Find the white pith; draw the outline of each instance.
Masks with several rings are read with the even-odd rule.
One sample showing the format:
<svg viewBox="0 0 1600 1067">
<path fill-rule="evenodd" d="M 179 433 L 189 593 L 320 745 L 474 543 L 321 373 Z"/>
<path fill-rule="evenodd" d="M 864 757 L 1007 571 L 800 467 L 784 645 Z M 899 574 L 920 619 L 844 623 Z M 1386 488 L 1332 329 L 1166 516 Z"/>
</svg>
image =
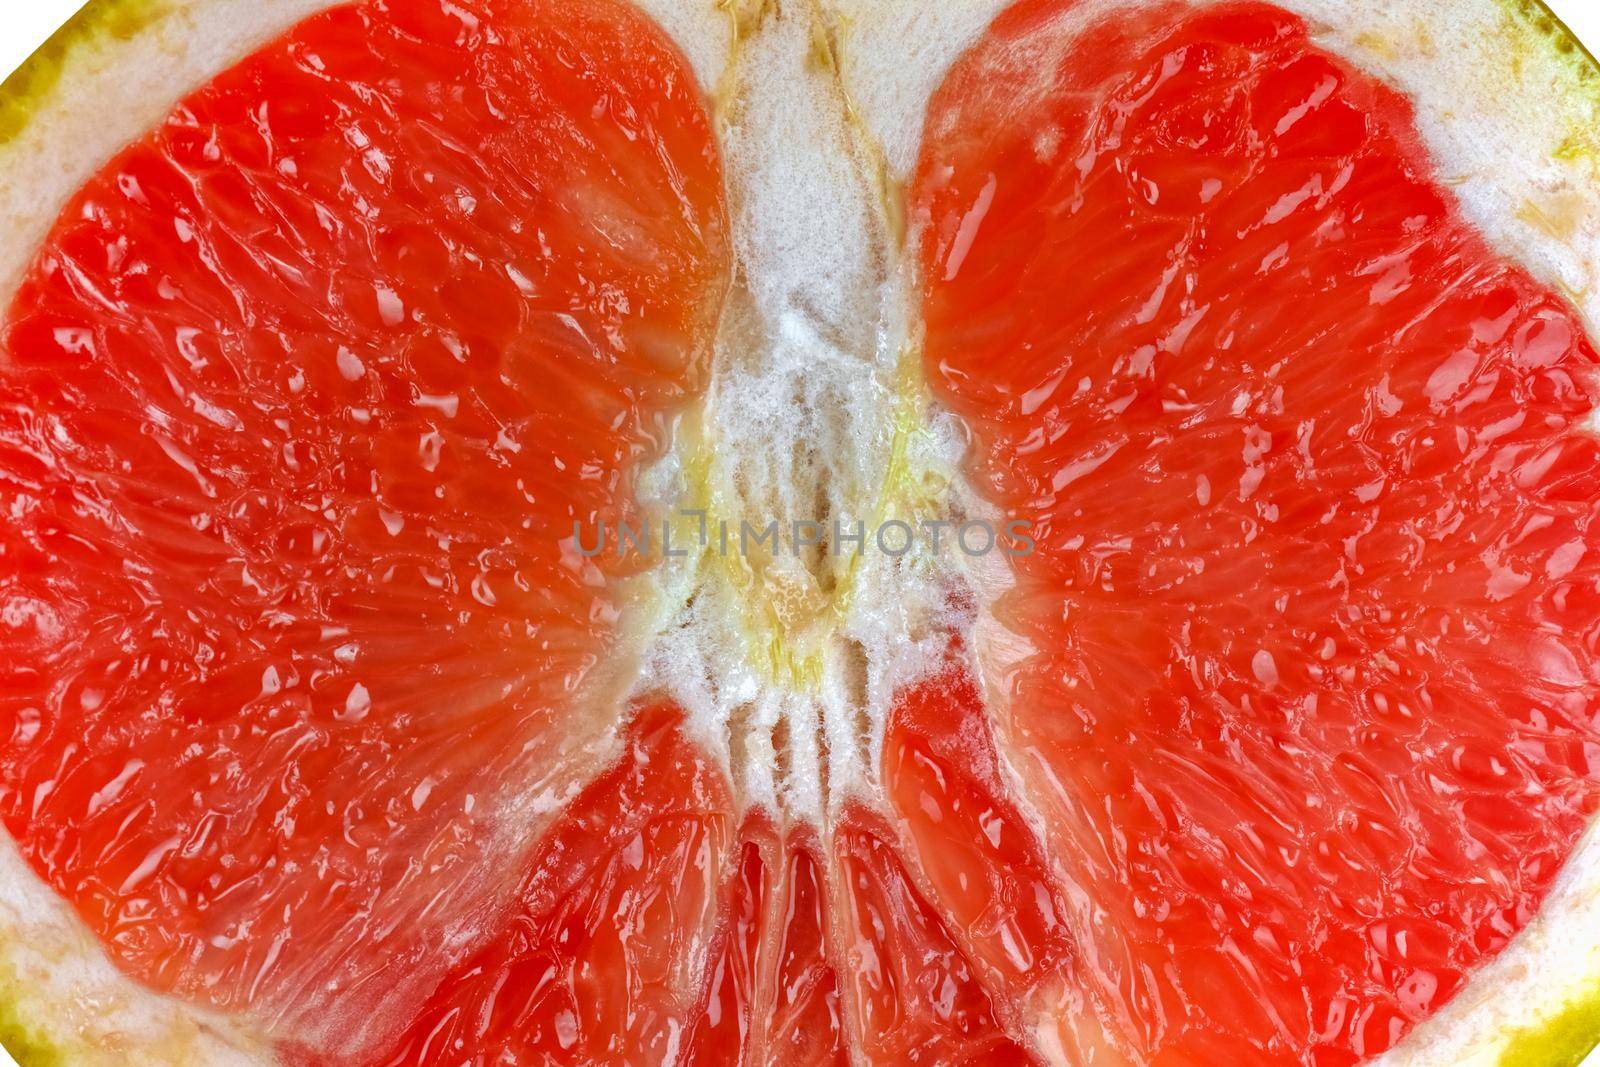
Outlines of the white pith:
<svg viewBox="0 0 1600 1067">
<path fill-rule="evenodd" d="M 688 710 L 694 731 L 728 766 L 745 799 L 821 825 L 842 799 L 870 782 L 892 693 L 943 653 L 941 569 L 929 554 L 896 560 L 876 550 L 875 533 L 886 518 L 916 522 L 919 500 L 938 500 L 960 453 L 953 426 L 907 430 L 918 394 L 906 387 L 907 366 L 916 357 L 910 342 L 909 291 L 893 216 L 878 177 L 877 148 L 850 119 L 820 13 L 790 5 L 750 21 L 718 85 L 718 123 L 729 188 L 737 277 L 720 329 L 713 384 L 700 415 L 653 479 L 669 507 L 697 504 L 707 512 L 709 548 L 689 560 L 666 562 L 670 611 L 650 654 L 641 689 L 664 688 Z M 783 542 L 775 553 L 744 536 L 775 523 Z M 795 524 L 815 523 L 816 546 L 794 545 Z M 835 534 L 866 536 L 862 552 Z"/>
<path fill-rule="evenodd" d="M 638 688 L 666 688 L 690 711 L 692 729 L 726 763 L 743 798 L 822 825 L 846 797 L 872 794 L 887 709 L 895 688 L 940 662 L 953 587 L 989 599 L 1005 570 L 955 554 L 897 562 L 877 553 L 769 558 L 716 552 L 717 523 L 814 521 L 871 527 L 886 518 L 945 518 L 962 500 L 957 431 L 927 411 L 902 372 L 916 360 L 907 257 L 882 179 L 904 180 L 916 158 L 927 100 L 955 59 L 1011 0 L 637 0 L 682 47 L 716 104 L 739 272 L 718 344 L 716 376 L 704 407 L 645 485 L 661 508 L 704 507 L 711 523 L 712 550 L 667 562 L 642 607 L 639 625 L 652 634 Z M 1600 149 L 1597 95 L 1580 93 L 1572 66 L 1496 0 L 1276 0 L 1311 19 L 1319 42 L 1397 85 L 1416 101 L 1421 132 L 1468 215 L 1497 245 L 1572 298 L 1594 330 L 1600 315 L 1600 157 L 1578 149 Z M 79 46 L 32 123 L 0 155 L 0 294 L 9 293 L 65 199 L 115 150 L 155 122 L 178 97 L 329 0 L 173 0 L 165 17 L 133 38 Z M 274 1058 L 260 1034 L 147 991 L 119 975 L 79 920 L 0 839 L 0 994 L 73 1064 L 266 1064 Z M 1539 917 L 1454 1000 L 1381 1061 L 1388 1065 L 1494 1064 L 1512 1039 L 1600 985 L 1600 836 L 1590 833 Z M 976 622 L 979 662 L 1012 658 L 993 623 Z M 1087 22 L 1138 0 L 1085 0 L 1075 17 Z"/>
</svg>

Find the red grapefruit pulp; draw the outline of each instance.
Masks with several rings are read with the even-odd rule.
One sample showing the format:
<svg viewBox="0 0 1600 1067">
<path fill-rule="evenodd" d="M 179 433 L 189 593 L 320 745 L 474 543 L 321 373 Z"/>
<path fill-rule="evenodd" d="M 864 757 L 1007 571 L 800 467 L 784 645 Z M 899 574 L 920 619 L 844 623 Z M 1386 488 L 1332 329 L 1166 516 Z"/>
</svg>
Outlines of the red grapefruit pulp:
<svg viewBox="0 0 1600 1067">
<path fill-rule="evenodd" d="M 960 64 L 933 102 L 913 199 L 925 226 L 927 368 L 936 393 L 965 417 L 977 438 L 971 472 L 982 492 L 1014 513 L 1035 515 L 1039 552 L 1017 564 L 1017 584 L 998 610 L 1035 648 L 1009 677 L 1000 729 L 1080 901 L 1069 923 L 1082 948 L 1074 978 L 1138 1063 L 1349 1063 L 1388 1049 L 1530 919 L 1596 805 L 1596 509 L 1600 448 L 1583 422 L 1595 406 L 1595 353 L 1571 309 L 1485 245 L 1432 172 L 1404 99 L 1309 43 L 1303 22 L 1263 4 L 1157 5 L 1101 22 L 1068 44 L 1061 1 L 1016 6 Z"/>
<path fill-rule="evenodd" d="M 1146 3 L 1100 16 L 1076 0 L 1022 0 L 960 60 L 934 98 L 909 196 L 929 387 L 971 432 L 967 474 L 990 506 L 1031 521 L 1036 545 L 993 612 L 1027 647 L 1006 662 L 975 633 L 953 633 L 941 672 L 904 685 L 871 753 L 878 765 L 816 825 L 748 804 L 692 719 L 659 693 L 631 694 L 646 567 L 574 544 L 574 530 L 641 517 L 635 485 L 706 385 L 725 295 L 737 282 L 721 163 L 701 87 L 664 32 L 621 0 L 365 0 L 312 18 L 191 96 L 77 193 L 20 286 L 0 336 L 0 817 L 26 860 L 138 982 L 261 1028 L 281 1061 L 306 1067 L 561 1064 L 1348 1064 L 1389 1049 L 1529 921 L 1600 799 L 1597 652 L 1595 353 L 1574 311 L 1478 235 L 1433 170 L 1403 98 L 1313 44 L 1302 21 L 1268 5 Z"/>
<path fill-rule="evenodd" d="M 728 793 L 721 775 L 678 732 L 672 709 L 653 706 L 637 717 L 624 759 L 579 794 L 530 860 L 528 881 L 519 896 L 520 912 L 486 946 L 442 983 L 397 1053 L 385 1061 L 391 1067 L 415 1067 L 464 1060 L 488 1063 L 670 1063 L 680 1055 L 700 1006 L 698 966 L 713 932 L 723 882 L 737 876 Z"/>
<path fill-rule="evenodd" d="M 624 563 L 579 557 L 570 542 L 574 521 L 628 513 L 635 470 L 665 447 L 670 415 L 701 389 L 728 264 L 719 166 L 702 101 L 682 60 L 654 26 L 621 3 L 399 2 L 342 7 L 312 19 L 186 100 L 161 127 L 113 160 L 68 208 L 11 304 L 0 384 L 0 603 L 0 810 L 27 859 L 81 914 L 127 971 L 162 990 L 260 1018 L 278 1033 L 349 1055 L 396 1028 L 508 904 L 541 821 L 584 781 L 617 713 L 606 701 L 604 666 L 615 657 Z"/>
</svg>

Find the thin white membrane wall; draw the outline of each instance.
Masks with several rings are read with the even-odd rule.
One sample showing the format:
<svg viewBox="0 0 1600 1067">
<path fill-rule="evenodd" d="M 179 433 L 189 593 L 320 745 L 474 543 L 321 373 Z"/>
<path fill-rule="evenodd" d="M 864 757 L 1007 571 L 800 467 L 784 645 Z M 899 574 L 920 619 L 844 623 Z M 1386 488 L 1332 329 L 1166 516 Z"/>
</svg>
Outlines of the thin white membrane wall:
<svg viewBox="0 0 1600 1067">
<path fill-rule="evenodd" d="M 707 408 L 646 485 L 665 507 L 694 504 L 719 521 L 857 523 L 947 517 L 945 500 L 976 508 L 959 490 L 960 434 L 924 409 L 904 378 L 917 339 L 893 187 L 914 165 L 927 101 L 957 56 L 982 34 L 1004 0 L 793 0 L 731 48 L 730 18 L 751 17 L 757 0 L 638 0 L 682 46 L 708 92 L 716 92 L 739 268 Z M 949 607 L 961 588 L 988 598 L 1003 575 L 959 557 L 895 561 L 870 552 L 856 563 L 824 546 L 799 558 L 705 554 L 669 567 L 648 624 L 655 637 L 640 686 L 669 689 L 689 710 L 696 735 L 725 760 L 744 799 L 821 823 L 847 797 L 872 791 L 888 706 L 895 688 L 940 664 L 944 632 L 972 624 Z M 1559 151 L 1575 131 L 1600 126 L 1558 62 L 1526 41 L 1497 0 L 1397 3 L 1392 0 L 1284 0 L 1314 22 L 1319 42 L 1410 92 L 1441 172 L 1484 233 L 1600 322 L 1600 197 L 1595 178 Z M 49 124 L 0 152 L 0 226 L 41 236 L 62 201 L 109 153 L 153 122 L 182 92 L 327 0 L 180 0 L 153 43 L 118 46 L 67 73 Z M 25 986 L 20 1005 L 105 1045 L 104 1063 L 262 1064 L 272 1057 L 246 1034 L 136 986 L 119 976 L 79 921 L 24 865 L 8 842 L 0 842 L 0 947 L 0 960 Z M 1385 1064 L 1493 1064 L 1505 1036 L 1600 976 L 1600 845 L 1592 839 L 1573 861 L 1540 919 Z M 0 28 L 26 35 L 18 20 L 77 6 L 58 0 L 0 16 Z M 1557 9 L 1600 38 L 1600 9 L 1570 0 Z M 25 241 L 0 250 L 0 289 L 29 257 Z M 1084 0 L 1077 19 L 1100 18 L 1128 0 Z"/>
</svg>

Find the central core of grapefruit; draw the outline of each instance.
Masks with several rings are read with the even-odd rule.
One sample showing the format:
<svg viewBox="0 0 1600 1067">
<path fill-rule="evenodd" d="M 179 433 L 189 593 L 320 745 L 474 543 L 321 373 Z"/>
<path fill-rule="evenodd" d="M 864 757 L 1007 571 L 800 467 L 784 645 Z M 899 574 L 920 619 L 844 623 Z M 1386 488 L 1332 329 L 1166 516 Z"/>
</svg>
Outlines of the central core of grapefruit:
<svg viewBox="0 0 1600 1067">
<path fill-rule="evenodd" d="M 847 23 L 821 4 L 727 4 L 734 44 L 721 66 L 682 53 L 683 9 L 610 0 L 365 0 L 317 13 L 197 90 L 75 193 L 21 281 L 0 330 L 0 814 L 24 861 L 140 987 L 239 1024 L 282 1064 L 782 1063 L 1355 1064 L 1399 1046 L 1533 919 L 1600 802 L 1597 354 L 1575 309 L 1475 229 L 1436 168 L 1407 98 L 1316 42 L 1305 20 L 1270 4 L 1021 0 L 972 37 L 930 97 L 901 108 L 922 140 L 898 163 L 852 91 Z M 84 1047 L 115 1048 L 102 1023 L 72 1022 Z"/>
<path fill-rule="evenodd" d="M 914 335 L 914 268 L 905 257 L 898 199 L 872 178 L 883 169 L 879 150 L 862 128 L 836 72 L 820 12 L 746 18 L 718 98 L 736 271 L 717 331 L 708 396 L 680 429 L 672 454 L 645 474 L 646 492 L 658 495 L 674 544 L 691 548 L 688 559 L 665 558 L 658 578 L 667 597 L 654 628 L 640 691 L 665 690 L 687 711 L 697 736 L 728 768 L 750 806 L 778 810 L 818 826 L 873 776 L 894 691 L 943 660 L 952 624 L 951 534 L 940 553 L 908 552 L 908 540 L 926 549 L 925 521 L 948 521 L 949 491 L 961 446 L 954 421 L 931 422 Z"/>
</svg>

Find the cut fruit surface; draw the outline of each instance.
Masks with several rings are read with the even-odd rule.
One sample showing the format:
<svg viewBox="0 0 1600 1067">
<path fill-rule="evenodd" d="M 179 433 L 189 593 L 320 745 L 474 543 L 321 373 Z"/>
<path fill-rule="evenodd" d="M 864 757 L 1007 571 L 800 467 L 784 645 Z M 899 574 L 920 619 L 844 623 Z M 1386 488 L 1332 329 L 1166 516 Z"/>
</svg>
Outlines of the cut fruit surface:
<svg viewBox="0 0 1600 1067">
<path fill-rule="evenodd" d="M 646 708 L 635 720 L 625 756 L 571 803 L 532 858 L 517 910 L 483 950 L 443 981 L 387 1067 L 417 1067 L 448 1062 L 581 1064 L 674 1062 L 701 1008 L 700 977 L 725 881 L 733 872 L 731 805 L 723 776 L 680 734 L 674 708 Z"/>
<path fill-rule="evenodd" d="M 680 710 L 657 704 L 634 718 L 625 755 L 572 802 L 535 852 L 517 906 L 486 947 L 443 981 L 385 1067 L 424 1067 L 442 1062 L 587 1064 L 756 1063 L 797 1067 L 849 1062 L 836 973 L 826 958 L 827 890 L 815 843 L 800 833 L 783 842 L 768 821 L 757 817 L 733 841 L 733 806 L 724 775 L 683 733 Z"/>
<path fill-rule="evenodd" d="M 831 921 L 826 875 L 803 835 L 791 838 L 783 863 L 784 895 L 773 929 L 777 931 L 775 980 L 770 994 L 757 1002 L 773 1006 L 764 1041 L 765 1063 L 796 1066 L 803 1064 L 840 1065 L 852 1062 L 848 1052 L 838 970 L 829 957 Z"/>
<path fill-rule="evenodd" d="M 0 93 L 0 249 L 0 1031 L 87 1067 L 518 1067 L 547 1064 L 1159 1067 L 1492 1064 L 1527 1031 L 1563 1026 L 1546 1061 L 1584 1046 L 1600 977 L 1600 844 L 1577 844 L 1600 806 L 1600 362 L 1579 309 L 1600 310 L 1600 187 L 1502 151 L 1517 109 L 1464 118 L 1413 77 L 1434 44 L 1527 22 L 1497 0 L 1282 0 L 971 0 L 967 1 L 323 0 L 108 0 L 140 11 L 63 63 L 22 114 Z M 121 81 L 176 105 L 156 128 L 128 132 L 56 195 L 19 148 L 82 132 L 81 100 Z M 1440 58 L 1441 85 L 1501 86 L 1514 70 L 1576 69 L 1529 34 L 1480 81 Z M 1567 98 L 1530 112 L 1546 154 L 1579 166 L 1591 143 Z M 1515 206 L 1486 195 L 1479 152 L 1505 164 Z"/>
<path fill-rule="evenodd" d="M 841 885 L 846 971 L 851 976 L 860 1053 L 868 1062 L 966 1065 L 1035 1063 L 1035 1058 L 1006 1034 L 996 1020 L 994 1006 L 971 963 L 933 907 L 918 892 L 898 855 L 896 838 L 860 812 L 852 812 L 836 834 L 835 845 Z"/>
<path fill-rule="evenodd" d="M 968 958 L 985 973 L 988 987 L 1003 991 L 999 1006 L 1014 1026 L 1027 1027 L 1029 1010 L 1049 1010 L 1067 994 L 1061 983 L 1072 961 L 1073 946 L 1062 889 L 1034 829 L 1016 808 L 996 750 L 979 688 L 968 672 L 955 668 L 952 673 L 906 691 L 900 699 L 886 739 L 883 775 L 890 800 L 920 861 L 921 872 L 950 920 L 950 935 L 961 940 Z"/>
<path fill-rule="evenodd" d="M 185 101 L 162 127 L 112 161 L 67 210 L 9 308 L 0 374 L 0 720 L 0 811 L 26 857 L 142 981 L 351 1053 L 406 1019 L 389 1008 L 430 990 L 452 955 L 472 947 L 523 877 L 517 866 L 543 816 L 591 774 L 616 725 L 605 667 L 616 645 L 627 564 L 577 555 L 572 524 L 630 513 L 634 471 L 665 447 L 669 415 L 701 388 L 727 265 L 719 165 L 695 83 L 658 30 L 623 4 L 406 3 L 344 7 L 308 22 Z"/>
<path fill-rule="evenodd" d="M 1071 919 L 1096 1010 L 1137 1063 L 1351 1063 L 1391 1047 L 1534 914 L 1596 804 L 1596 502 L 1595 353 L 1573 311 L 1474 234 L 1436 180 L 1401 97 L 1309 43 L 1301 21 L 1264 5 L 1156 6 L 1094 25 L 1064 49 L 1066 3 L 1031 3 L 1012 10 L 958 67 L 932 104 L 914 202 L 925 225 L 927 368 L 935 391 L 967 419 L 977 438 L 972 473 L 981 492 L 1009 511 L 1037 516 L 1038 553 L 1017 563 L 1017 583 L 996 611 L 1031 643 L 1005 681 L 1003 730 L 1069 879 L 1093 903 Z M 1018 52 L 1049 58 L 1045 76 L 1014 63 Z"/>
<path fill-rule="evenodd" d="M 708 993 L 688 1062 L 765 1064 L 777 1067 L 849 1065 L 838 972 L 829 958 L 830 909 L 826 870 L 818 861 L 818 843 L 804 830 L 782 838 L 764 818 L 758 818 L 745 827 L 740 873 L 729 884 L 729 896 L 721 917 L 721 942 L 704 967 Z"/>
</svg>

